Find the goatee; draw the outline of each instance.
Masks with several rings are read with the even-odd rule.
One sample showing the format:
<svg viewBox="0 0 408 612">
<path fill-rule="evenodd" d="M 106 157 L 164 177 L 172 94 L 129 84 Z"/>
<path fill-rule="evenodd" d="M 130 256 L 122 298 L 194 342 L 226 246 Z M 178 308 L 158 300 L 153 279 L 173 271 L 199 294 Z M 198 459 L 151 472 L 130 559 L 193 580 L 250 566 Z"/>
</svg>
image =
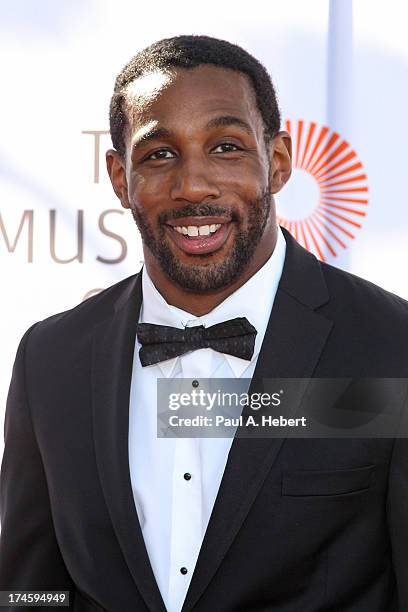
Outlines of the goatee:
<svg viewBox="0 0 408 612">
<path fill-rule="evenodd" d="M 264 232 L 270 214 L 272 203 L 271 193 L 268 189 L 258 198 L 248 204 L 247 229 L 238 229 L 231 249 L 226 255 L 223 261 L 216 263 L 207 261 L 213 254 L 191 256 L 197 259 L 197 263 L 187 264 L 180 261 L 174 254 L 167 241 L 165 225 L 169 220 L 189 216 L 210 216 L 225 217 L 242 226 L 242 219 L 236 210 L 210 204 L 188 205 L 180 209 L 159 215 L 157 221 L 158 230 L 155 234 L 143 211 L 131 208 L 132 214 L 140 232 L 142 240 L 156 259 L 163 272 L 175 283 L 185 290 L 197 293 L 204 293 L 225 288 L 241 276 L 252 258 Z"/>
</svg>

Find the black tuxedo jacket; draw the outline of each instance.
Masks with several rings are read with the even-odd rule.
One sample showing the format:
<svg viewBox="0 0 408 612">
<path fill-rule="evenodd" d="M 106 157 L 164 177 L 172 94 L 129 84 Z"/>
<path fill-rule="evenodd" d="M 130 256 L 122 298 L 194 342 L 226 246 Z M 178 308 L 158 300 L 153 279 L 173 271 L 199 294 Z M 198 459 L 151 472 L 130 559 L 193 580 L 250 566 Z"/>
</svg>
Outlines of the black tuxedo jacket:
<svg viewBox="0 0 408 612">
<path fill-rule="evenodd" d="M 70 609 L 79 612 L 164 612 L 165 608 L 150 566 L 132 495 L 128 458 L 128 410 L 135 332 L 142 297 L 140 277 L 135 274 L 68 311 L 35 324 L 24 335 L 17 353 L 6 410 L 4 455 L 1 476 L 0 590 L 70 590 Z M 406 612 L 408 608 L 408 445 L 407 439 L 248 439 L 235 437 L 182 612 Z M 408 303 L 365 281 L 316 260 L 285 232 L 288 253 L 254 377 L 408 377 Z M 402 402 L 403 419 L 408 407 Z"/>
</svg>

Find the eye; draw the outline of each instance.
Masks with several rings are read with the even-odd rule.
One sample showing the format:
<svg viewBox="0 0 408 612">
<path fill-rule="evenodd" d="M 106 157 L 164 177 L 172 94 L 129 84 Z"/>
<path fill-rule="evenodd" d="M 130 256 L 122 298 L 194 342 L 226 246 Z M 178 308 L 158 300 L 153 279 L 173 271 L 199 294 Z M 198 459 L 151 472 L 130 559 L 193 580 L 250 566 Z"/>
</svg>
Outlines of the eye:
<svg viewBox="0 0 408 612">
<path fill-rule="evenodd" d="M 174 157 L 174 153 L 171 150 L 167 149 L 159 149 L 150 154 L 146 157 L 145 157 L 144 161 L 152 160 L 154 161 L 159 160 L 170 159 Z"/>
<path fill-rule="evenodd" d="M 234 152 L 242 150 L 241 148 L 236 145 L 232 143 L 225 142 L 218 145 L 213 149 L 212 148 L 212 152 L 219 153 L 227 153 Z"/>
</svg>

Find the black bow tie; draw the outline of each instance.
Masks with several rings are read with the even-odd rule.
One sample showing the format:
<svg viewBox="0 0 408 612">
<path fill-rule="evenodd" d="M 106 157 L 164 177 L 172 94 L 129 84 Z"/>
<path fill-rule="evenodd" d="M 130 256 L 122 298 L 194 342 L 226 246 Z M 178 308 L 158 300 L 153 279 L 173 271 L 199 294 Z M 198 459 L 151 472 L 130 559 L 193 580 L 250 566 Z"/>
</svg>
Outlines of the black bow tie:
<svg viewBox="0 0 408 612">
<path fill-rule="evenodd" d="M 254 350 L 255 339 L 257 332 L 255 328 L 246 318 L 242 317 L 230 320 L 205 328 L 204 326 L 188 327 L 181 329 L 160 325 L 145 323 L 139 323 L 137 327 L 137 337 L 142 346 L 139 352 L 140 360 L 143 367 L 182 355 L 188 352 L 204 348 L 211 348 L 216 351 L 236 356 L 249 361 L 252 357 Z"/>
</svg>

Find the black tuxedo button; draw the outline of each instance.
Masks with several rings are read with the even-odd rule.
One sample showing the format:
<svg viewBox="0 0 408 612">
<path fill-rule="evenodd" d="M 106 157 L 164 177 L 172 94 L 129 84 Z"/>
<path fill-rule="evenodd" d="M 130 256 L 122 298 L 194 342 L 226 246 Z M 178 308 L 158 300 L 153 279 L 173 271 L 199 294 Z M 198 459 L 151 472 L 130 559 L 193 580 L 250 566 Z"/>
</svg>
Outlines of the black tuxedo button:
<svg viewBox="0 0 408 612">
<path fill-rule="evenodd" d="M 185 473 L 184 475 L 184 479 L 188 481 L 189 480 L 191 479 L 191 474 L 189 473 Z"/>
<path fill-rule="evenodd" d="M 186 567 L 182 567 L 181 566 L 180 571 L 183 575 L 187 574 L 188 571 Z"/>
<path fill-rule="evenodd" d="M 193 380 L 192 382 L 192 386 L 195 388 L 197 388 L 199 385 L 199 381 L 197 380 Z"/>
</svg>

